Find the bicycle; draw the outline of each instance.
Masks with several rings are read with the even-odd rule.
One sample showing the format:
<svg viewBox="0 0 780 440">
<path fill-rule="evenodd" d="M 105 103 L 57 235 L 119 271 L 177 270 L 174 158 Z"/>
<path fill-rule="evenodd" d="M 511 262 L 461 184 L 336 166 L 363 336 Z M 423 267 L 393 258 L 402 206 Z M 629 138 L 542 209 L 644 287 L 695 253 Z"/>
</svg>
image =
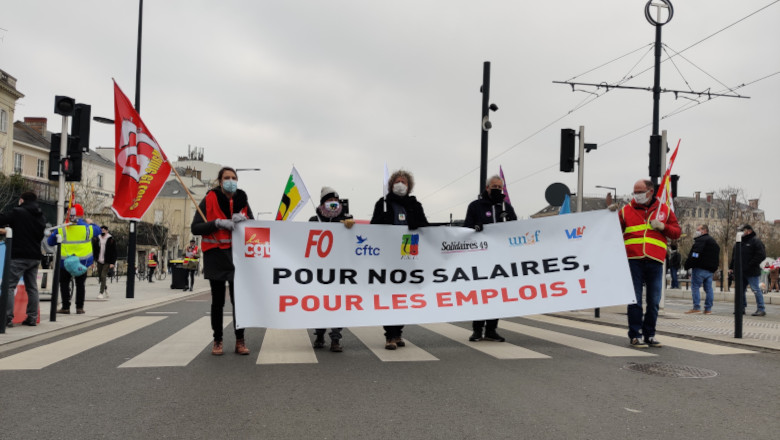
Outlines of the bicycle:
<svg viewBox="0 0 780 440">
<path fill-rule="evenodd" d="M 158 268 L 155 272 L 154 276 L 156 280 L 160 281 L 165 280 L 167 275 L 167 271 L 163 270 L 160 270 L 159 267 Z"/>
</svg>

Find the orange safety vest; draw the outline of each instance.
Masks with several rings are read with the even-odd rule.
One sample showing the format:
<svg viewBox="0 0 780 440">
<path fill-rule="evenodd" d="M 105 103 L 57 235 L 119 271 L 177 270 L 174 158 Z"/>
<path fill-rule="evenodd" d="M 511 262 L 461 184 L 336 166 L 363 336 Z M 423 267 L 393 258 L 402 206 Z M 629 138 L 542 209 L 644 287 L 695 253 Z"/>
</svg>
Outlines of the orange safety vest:
<svg viewBox="0 0 780 440">
<path fill-rule="evenodd" d="M 153 259 L 153 254 L 150 254 L 148 259 L 147 266 L 150 267 L 155 267 L 157 266 L 157 262 Z"/>
<path fill-rule="evenodd" d="M 219 229 L 215 232 L 208 235 L 204 235 L 201 242 L 203 252 L 216 248 L 227 249 L 231 249 L 231 231 L 223 229 Z M 206 215 L 209 222 L 217 219 L 228 219 L 220 208 L 215 191 L 210 191 L 205 198 L 206 202 Z M 239 212 L 247 217 L 248 212 L 248 205 Z M 230 198 L 230 210 L 233 211 L 233 200 Z"/>
<path fill-rule="evenodd" d="M 628 259 L 637 259 L 648 258 L 661 263 L 665 261 L 667 245 L 667 239 L 663 233 L 652 228 L 650 221 L 658 216 L 658 220 L 665 222 L 669 217 L 669 207 L 662 204 L 659 212 L 657 200 L 651 207 L 642 206 L 639 210 L 632 203 L 625 206 L 620 210 L 621 222 L 624 226 L 623 237 Z"/>
</svg>

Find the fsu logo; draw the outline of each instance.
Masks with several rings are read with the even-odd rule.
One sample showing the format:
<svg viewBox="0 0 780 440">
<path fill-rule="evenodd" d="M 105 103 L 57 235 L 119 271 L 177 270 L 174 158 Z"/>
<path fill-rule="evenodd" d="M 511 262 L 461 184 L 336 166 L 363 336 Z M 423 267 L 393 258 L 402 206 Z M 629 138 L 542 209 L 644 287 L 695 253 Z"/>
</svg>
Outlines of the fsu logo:
<svg viewBox="0 0 780 440">
<path fill-rule="evenodd" d="M 409 256 L 417 256 L 419 251 L 418 249 L 419 241 L 419 234 L 407 234 L 402 236 L 401 255 L 402 257 Z"/>
<path fill-rule="evenodd" d="M 245 242 L 244 247 L 245 253 L 245 257 L 252 258 L 256 257 L 267 258 L 271 258 L 270 232 L 270 228 L 257 228 L 247 227 L 245 230 Z"/>
</svg>

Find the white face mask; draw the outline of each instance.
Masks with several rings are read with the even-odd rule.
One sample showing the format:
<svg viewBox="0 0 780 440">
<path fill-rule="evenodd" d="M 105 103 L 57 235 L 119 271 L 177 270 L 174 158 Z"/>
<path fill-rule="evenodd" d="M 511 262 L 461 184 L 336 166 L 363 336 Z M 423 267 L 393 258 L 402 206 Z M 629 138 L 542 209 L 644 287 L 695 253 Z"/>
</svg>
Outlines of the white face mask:
<svg viewBox="0 0 780 440">
<path fill-rule="evenodd" d="M 633 197 L 636 203 L 642 205 L 646 204 L 649 200 L 648 195 L 647 197 L 647 192 L 643 192 L 645 193 L 639 194 L 635 193 Z"/>
<path fill-rule="evenodd" d="M 393 193 L 398 196 L 402 196 L 400 197 L 406 196 L 408 189 L 407 185 L 401 182 L 398 182 L 393 185 Z"/>
</svg>

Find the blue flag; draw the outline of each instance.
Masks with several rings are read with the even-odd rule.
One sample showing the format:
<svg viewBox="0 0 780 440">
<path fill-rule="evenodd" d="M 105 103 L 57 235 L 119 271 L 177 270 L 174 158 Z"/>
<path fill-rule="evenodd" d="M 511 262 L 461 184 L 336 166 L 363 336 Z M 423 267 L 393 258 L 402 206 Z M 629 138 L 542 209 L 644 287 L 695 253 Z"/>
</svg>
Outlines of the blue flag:
<svg viewBox="0 0 780 440">
<path fill-rule="evenodd" d="M 570 204 L 570 198 L 568 194 L 566 194 L 562 206 L 561 206 L 559 211 L 559 215 L 571 213 Z"/>
</svg>

